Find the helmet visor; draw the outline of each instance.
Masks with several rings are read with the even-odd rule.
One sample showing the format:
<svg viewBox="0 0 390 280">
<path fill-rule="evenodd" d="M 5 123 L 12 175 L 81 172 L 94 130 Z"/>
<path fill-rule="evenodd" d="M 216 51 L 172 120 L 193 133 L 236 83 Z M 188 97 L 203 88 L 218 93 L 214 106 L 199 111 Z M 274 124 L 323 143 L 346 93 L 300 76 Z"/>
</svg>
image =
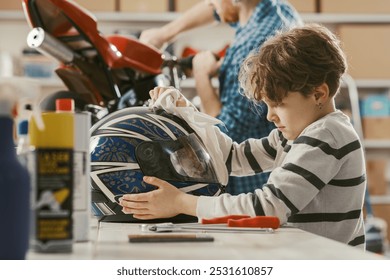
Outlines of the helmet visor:
<svg viewBox="0 0 390 280">
<path fill-rule="evenodd" d="M 147 141 L 138 145 L 136 149 L 136 157 L 143 173 L 148 176 L 154 176 L 169 181 L 182 181 L 204 183 L 219 183 L 209 154 L 201 141 L 196 134 L 193 133 L 188 135 L 179 137 L 177 140 L 167 141 Z"/>
</svg>

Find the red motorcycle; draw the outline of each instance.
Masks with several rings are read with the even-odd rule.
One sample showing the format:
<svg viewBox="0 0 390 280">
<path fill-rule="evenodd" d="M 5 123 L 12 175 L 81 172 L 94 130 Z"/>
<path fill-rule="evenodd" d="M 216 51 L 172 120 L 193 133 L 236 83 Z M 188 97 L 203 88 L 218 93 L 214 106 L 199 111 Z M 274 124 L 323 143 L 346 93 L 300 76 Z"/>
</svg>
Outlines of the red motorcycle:
<svg viewBox="0 0 390 280">
<path fill-rule="evenodd" d="M 77 109 L 92 111 L 93 123 L 109 113 L 125 107 L 142 106 L 149 98 L 149 90 L 156 86 L 173 86 L 178 88 L 181 75 L 180 67 L 190 67 L 191 59 L 179 61 L 173 56 L 168 56 L 156 49 L 140 42 L 135 38 L 119 35 L 104 36 L 97 28 L 97 20 L 95 16 L 75 2 L 62 0 L 22 0 L 25 15 L 32 29 L 28 35 L 27 42 L 30 47 L 61 62 L 61 66 L 55 72 L 65 84 L 69 91 L 56 93 L 51 96 L 52 101 L 59 97 L 70 97 L 75 99 Z"/>
</svg>

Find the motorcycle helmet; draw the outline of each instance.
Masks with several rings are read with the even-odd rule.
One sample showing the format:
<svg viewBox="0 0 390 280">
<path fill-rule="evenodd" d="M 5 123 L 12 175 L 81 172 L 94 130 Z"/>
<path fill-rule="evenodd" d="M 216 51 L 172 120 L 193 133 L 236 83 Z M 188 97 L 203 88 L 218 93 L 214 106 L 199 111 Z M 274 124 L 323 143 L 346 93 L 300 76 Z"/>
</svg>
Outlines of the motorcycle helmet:
<svg viewBox="0 0 390 280">
<path fill-rule="evenodd" d="M 122 213 L 122 208 L 117 202 L 119 197 L 127 193 L 139 193 L 151 191 L 156 188 L 144 182 L 143 176 L 154 176 L 167 181 L 181 190 L 194 195 L 216 196 L 223 192 L 223 187 L 218 181 L 212 161 L 204 145 L 196 133 L 184 120 L 161 109 L 151 109 L 147 107 L 130 107 L 111 113 L 95 124 L 91 129 L 90 147 L 91 163 L 91 170 L 92 206 L 94 214 L 102 221 L 123 222 L 140 222 L 131 215 Z M 167 220 L 176 222 L 191 222 L 196 221 L 196 217 L 191 217 L 184 214 Z M 159 219 L 159 223 L 168 219 Z"/>
</svg>

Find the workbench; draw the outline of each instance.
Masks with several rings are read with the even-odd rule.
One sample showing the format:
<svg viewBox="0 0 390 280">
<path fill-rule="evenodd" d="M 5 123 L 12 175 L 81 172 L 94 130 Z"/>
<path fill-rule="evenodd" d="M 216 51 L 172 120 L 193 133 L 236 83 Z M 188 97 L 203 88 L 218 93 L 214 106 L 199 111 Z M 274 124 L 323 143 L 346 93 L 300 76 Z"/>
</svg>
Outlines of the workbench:
<svg viewBox="0 0 390 280">
<path fill-rule="evenodd" d="M 112 223 L 100 222 L 91 231 L 91 241 L 74 244 L 72 253 L 45 254 L 32 252 L 27 253 L 27 259 L 104 260 L 222 260 L 379 260 L 385 257 L 369 252 L 364 252 L 363 250 L 292 227 L 280 228 L 271 233 L 242 233 L 214 232 L 200 233 L 214 236 L 214 242 L 180 242 L 158 243 L 129 243 L 128 234 L 178 234 L 178 232 L 164 233 L 145 232 L 141 230 L 141 224 L 125 223 Z M 180 234 L 190 234 L 187 232 L 180 232 Z"/>
</svg>

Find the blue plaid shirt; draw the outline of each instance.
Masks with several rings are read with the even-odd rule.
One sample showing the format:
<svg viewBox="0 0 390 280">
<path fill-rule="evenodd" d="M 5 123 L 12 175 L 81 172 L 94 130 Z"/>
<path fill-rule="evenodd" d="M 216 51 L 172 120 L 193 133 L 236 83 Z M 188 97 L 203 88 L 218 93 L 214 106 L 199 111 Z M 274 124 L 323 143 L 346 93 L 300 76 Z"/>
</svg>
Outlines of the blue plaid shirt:
<svg viewBox="0 0 390 280">
<path fill-rule="evenodd" d="M 241 63 L 252 50 L 258 49 L 267 38 L 275 34 L 278 30 L 287 29 L 302 23 L 300 17 L 292 6 L 283 0 L 263 0 L 258 4 L 249 20 L 245 26 L 240 26 L 236 23 L 230 25 L 236 29 L 235 38 L 227 51 L 219 73 L 220 97 L 222 105 L 222 109 L 218 117 L 225 125 L 219 128 L 235 141 L 239 143 L 249 138 L 261 138 L 267 136 L 274 127 L 273 123 L 268 122 L 266 118 L 267 112 L 267 107 L 263 104 L 255 105 L 240 93 L 240 88 L 238 80 L 238 74 Z M 252 192 L 257 188 L 261 188 L 264 183 L 268 180 L 269 173 L 262 173 L 248 177 L 230 177 L 226 192 L 233 194 Z"/>
</svg>

